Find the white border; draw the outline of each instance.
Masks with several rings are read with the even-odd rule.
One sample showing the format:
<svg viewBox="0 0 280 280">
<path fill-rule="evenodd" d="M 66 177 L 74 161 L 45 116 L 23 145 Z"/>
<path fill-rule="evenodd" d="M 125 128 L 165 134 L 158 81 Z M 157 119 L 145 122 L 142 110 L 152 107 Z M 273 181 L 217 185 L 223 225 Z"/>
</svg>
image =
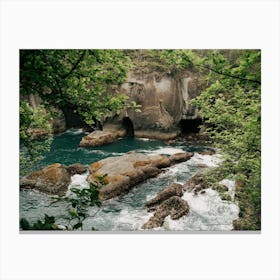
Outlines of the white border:
<svg viewBox="0 0 280 280">
<path fill-rule="evenodd" d="M 124 1 L 58 1 L 7 1 L 1 1 L 1 151 L 0 155 L 1 161 L 1 209 L 1 261 L 0 273 L 1 279 L 193 279 L 280 279 L 279 266 L 280 262 L 279 253 L 279 187 L 279 76 L 279 1 L 273 1 L 152 1 L 134 2 Z M 262 144 L 263 192 L 262 233 L 258 235 L 217 234 L 205 235 L 43 235 L 20 235 L 18 230 L 18 53 L 19 48 L 262 48 Z"/>
</svg>

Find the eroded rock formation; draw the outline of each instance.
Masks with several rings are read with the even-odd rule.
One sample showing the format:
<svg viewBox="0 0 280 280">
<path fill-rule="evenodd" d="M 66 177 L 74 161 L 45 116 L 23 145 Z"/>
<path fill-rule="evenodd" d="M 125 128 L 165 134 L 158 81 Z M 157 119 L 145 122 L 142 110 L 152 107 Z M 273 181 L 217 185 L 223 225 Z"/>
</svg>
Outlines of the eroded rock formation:
<svg viewBox="0 0 280 280">
<path fill-rule="evenodd" d="M 172 184 L 165 188 L 165 189 L 158 193 L 156 197 L 146 202 L 146 206 L 148 209 L 148 211 L 154 211 L 158 205 L 168 198 L 173 196 L 177 196 L 181 197 L 183 194 L 183 187 L 181 184 L 173 183 Z"/>
<path fill-rule="evenodd" d="M 139 153 L 134 152 L 130 152 L 126 154 L 121 156 L 107 158 L 91 164 L 89 167 L 89 171 L 90 173 L 87 179 L 89 182 L 93 182 L 98 181 L 98 177 L 102 176 L 107 174 L 106 178 L 107 184 L 101 188 L 100 193 L 100 200 L 106 200 L 124 193 L 130 189 L 135 185 L 149 178 L 156 176 L 160 173 L 160 169 L 170 166 L 172 163 L 168 157 L 164 155 L 147 155 Z"/>
<path fill-rule="evenodd" d="M 170 214 L 171 219 L 178 219 L 183 216 L 188 214 L 189 212 L 189 206 L 187 202 L 179 197 L 180 196 L 172 196 L 165 200 L 157 207 L 155 212 L 153 216 L 150 218 L 148 222 L 144 224 L 142 228 L 145 229 L 150 229 L 162 226 L 166 217 Z"/>
<path fill-rule="evenodd" d="M 98 181 L 98 177 L 102 176 L 107 174 L 106 179 L 107 185 L 103 186 L 100 191 L 100 199 L 105 200 L 119 195 L 127 191 L 132 187 L 138 183 L 148 178 L 154 177 L 160 173 L 160 168 L 162 168 L 170 166 L 170 161 L 167 156 L 160 155 L 152 156 L 142 154 L 134 152 L 131 152 L 124 155 L 116 157 L 112 157 L 104 159 L 94 163 L 89 166 L 89 171 L 90 173 L 87 179 L 90 182 Z"/>
<path fill-rule="evenodd" d="M 198 118 L 198 112 L 188 105 L 189 99 L 197 94 L 196 76 L 190 72 L 183 73 L 179 76 L 174 76 L 168 73 L 161 73 L 157 72 L 143 73 L 135 72 L 131 71 L 128 76 L 127 81 L 120 86 L 119 91 L 128 95 L 130 101 L 134 101 L 141 106 L 141 112 L 136 112 L 132 109 L 125 110 L 118 116 L 113 116 L 105 122 L 105 127 L 115 125 L 115 129 L 121 129 L 123 118 L 129 118 L 133 125 L 136 137 L 154 138 L 162 140 L 167 140 L 174 139 L 180 132 L 179 122 L 183 119 L 189 119 Z"/>
<path fill-rule="evenodd" d="M 201 191 L 207 188 L 209 188 L 208 187 L 205 182 L 205 178 L 204 180 L 203 174 L 199 173 L 197 173 L 191 177 L 185 184 L 183 188 L 184 188 L 185 191 L 192 192 L 193 190 L 194 194 L 196 194 Z"/>
</svg>

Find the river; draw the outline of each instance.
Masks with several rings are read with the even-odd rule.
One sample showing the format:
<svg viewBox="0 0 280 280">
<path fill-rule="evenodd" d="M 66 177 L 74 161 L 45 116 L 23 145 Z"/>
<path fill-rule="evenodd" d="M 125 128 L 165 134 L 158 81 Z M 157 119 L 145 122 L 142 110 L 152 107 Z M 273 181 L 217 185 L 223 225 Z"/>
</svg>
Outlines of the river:
<svg viewBox="0 0 280 280">
<path fill-rule="evenodd" d="M 196 154 L 188 161 L 166 168 L 159 176 L 150 179 L 136 186 L 128 193 L 104 202 L 100 211 L 96 214 L 94 218 L 87 218 L 84 222 L 84 230 L 91 230 L 92 227 L 100 231 L 123 231 L 142 230 L 141 227 L 153 214 L 148 212 L 144 206 L 146 201 L 152 198 L 160 191 L 173 182 L 183 183 L 202 168 L 201 163 L 210 167 L 216 165 L 220 159 L 217 155 L 212 156 Z M 40 165 L 45 166 L 57 162 L 68 165 L 78 162 L 87 165 L 91 163 L 107 157 L 118 156 L 133 150 L 141 153 L 152 154 L 165 154 L 169 155 L 182 151 L 186 151 L 197 152 L 204 149 L 204 147 L 198 146 L 188 146 L 183 143 L 177 143 L 172 146 L 168 146 L 164 143 L 156 140 L 129 138 L 119 139 L 117 142 L 99 147 L 91 148 L 77 147 L 83 135 L 82 130 L 71 129 L 62 134 L 55 136 L 52 145 L 51 150 L 42 161 Z M 166 231 L 170 230 L 175 231 L 227 231 L 233 228 L 232 224 L 233 220 L 237 219 L 239 209 L 237 205 L 232 202 L 222 200 L 217 192 L 211 189 L 206 189 L 205 193 L 196 195 L 192 193 L 185 192 L 183 197 L 188 203 L 190 207 L 190 214 L 177 220 L 172 220 L 167 216 L 162 227 L 154 229 Z M 64 216 L 66 204 L 62 202 L 50 205 L 53 200 L 50 196 L 38 192 L 33 190 L 20 190 L 20 218 L 25 218 L 31 222 L 34 222 L 39 219 L 43 219 L 44 214 L 55 216 L 58 223 L 65 224 Z M 87 174 L 72 176 L 69 188 L 74 186 L 79 188 L 88 187 L 86 180 Z M 89 209 L 89 213 L 95 213 L 98 209 L 94 207 Z"/>
</svg>

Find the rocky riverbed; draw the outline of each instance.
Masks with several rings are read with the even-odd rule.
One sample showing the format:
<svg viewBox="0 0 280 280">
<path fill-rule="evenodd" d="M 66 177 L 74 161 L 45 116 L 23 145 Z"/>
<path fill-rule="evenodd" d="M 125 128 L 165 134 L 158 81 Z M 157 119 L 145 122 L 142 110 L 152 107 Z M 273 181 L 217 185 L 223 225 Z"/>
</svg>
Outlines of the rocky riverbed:
<svg viewBox="0 0 280 280">
<path fill-rule="evenodd" d="M 108 183 L 100 193 L 100 197 L 103 201 L 101 209 L 93 219 L 87 218 L 84 223 L 84 229 L 89 230 L 93 227 L 101 231 L 148 230 L 231 230 L 233 221 L 238 217 L 238 208 L 233 202 L 222 200 L 217 192 L 206 187 L 200 189 L 199 182 L 194 179 L 197 173 L 206 168 L 216 166 L 221 159 L 210 150 L 204 148 L 198 149 L 185 146 L 169 146 L 161 142 L 145 139 L 136 141 L 140 146 L 131 146 L 131 151 L 122 152 L 120 147 L 117 152 L 104 153 L 118 142 L 107 145 L 90 149 L 80 148 L 74 149 L 78 154 L 84 149 L 92 154 L 87 159 L 89 163 L 75 164 L 69 164 L 69 155 L 60 158 L 68 159 L 60 164 L 52 164 L 21 179 L 22 189 L 20 193 L 20 216 L 32 221 L 42 218 L 46 214 L 55 216 L 58 222 L 64 223 L 63 216 L 65 205 L 61 203 L 51 206 L 52 199 L 50 194 L 68 195 L 71 187 L 85 188 L 89 186 L 89 182 L 94 181 L 97 176 L 107 174 Z M 76 132 L 68 133 L 69 138 L 81 138 L 82 134 Z M 96 154 L 105 156 L 90 163 L 89 159 Z M 234 188 L 229 188 L 229 195 L 234 195 Z M 93 206 L 90 212 L 95 213 L 97 209 Z M 65 152 L 66 147 L 62 145 L 58 152 L 61 148 Z M 49 185 L 45 191 L 42 186 Z M 73 154 L 73 159 L 77 163 L 77 159 Z M 58 187 L 59 181 L 64 187 Z M 141 147 L 142 143 L 147 148 Z M 127 143 L 121 139 L 121 143 Z M 62 180 L 57 180 L 60 176 Z"/>
</svg>

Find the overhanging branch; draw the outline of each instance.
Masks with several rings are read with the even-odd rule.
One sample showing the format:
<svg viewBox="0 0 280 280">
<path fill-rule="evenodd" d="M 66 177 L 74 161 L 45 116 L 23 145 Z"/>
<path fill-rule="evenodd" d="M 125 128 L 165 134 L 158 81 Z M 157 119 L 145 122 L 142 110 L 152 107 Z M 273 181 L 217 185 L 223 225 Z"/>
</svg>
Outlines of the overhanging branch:
<svg viewBox="0 0 280 280">
<path fill-rule="evenodd" d="M 261 85 L 261 82 L 257 80 L 254 80 L 241 77 L 233 75 L 226 73 L 221 72 L 214 69 L 210 67 L 201 65 L 194 65 L 205 69 L 206 69 L 210 70 L 220 75 L 221 75 L 237 79 L 251 82 L 256 83 Z"/>
<path fill-rule="evenodd" d="M 87 50 L 83 50 L 82 54 L 81 55 L 77 60 L 75 64 L 73 66 L 69 72 L 63 75 L 62 76 L 63 80 L 64 79 L 71 75 L 73 72 L 78 66 L 83 59 L 85 55 L 86 51 Z"/>
</svg>

